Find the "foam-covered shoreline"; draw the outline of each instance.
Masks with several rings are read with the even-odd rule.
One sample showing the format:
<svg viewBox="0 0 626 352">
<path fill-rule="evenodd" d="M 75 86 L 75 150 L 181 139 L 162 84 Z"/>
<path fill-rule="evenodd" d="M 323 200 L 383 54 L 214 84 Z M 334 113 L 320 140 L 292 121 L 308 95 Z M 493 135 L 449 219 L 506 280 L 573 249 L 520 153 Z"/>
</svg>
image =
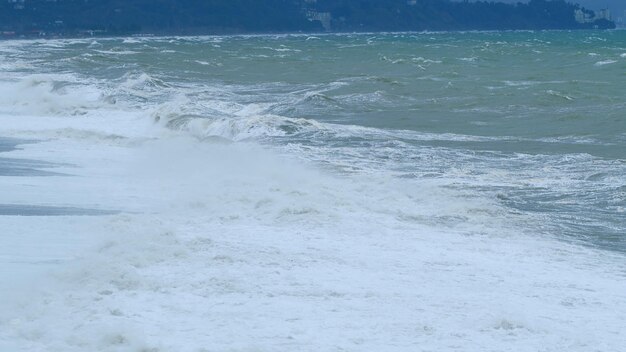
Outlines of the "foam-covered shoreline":
<svg viewBox="0 0 626 352">
<path fill-rule="evenodd" d="M 446 229 L 424 225 L 423 217 L 442 216 L 440 206 L 428 203 L 445 195 L 427 195 L 428 187 L 412 189 L 403 184 L 338 178 L 286 161 L 252 145 L 231 146 L 184 138 L 146 142 L 139 146 L 100 145 L 80 165 L 79 183 L 43 178 L 37 189 L 54 188 L 47 199 L 76 203 L 90 190 L 89 202 L 116 204 L 139 213 L 81 219 L 43 218 L 33 221 L 18 217 L 2 217 L 5 246 L 14 247 L 20 232 L 30 226 L 30 243 L 21 243 L 27 253 L 38 247 L 45 253 L 54 242 L 80 238 L 68 243 L 51 264 L 23 273 L 29 293 L 21 292 L 11 301 L 20 303 L 3 308 L 0 346 L 19 347 L 34 351 L 138 351 L 195 351 L 204 349 L 310 350 L 329 349 L 442 350 L 500 350 L 535 351 L 540 349 L 582 351 L 595 344 L 605 351 L 619 351 L 621 344 L 624 280 L 623 257 L 525 235 L 496 221 L 491 229 L 485 220 Z M 44 149 L 61 159 L 74 159 L 73 152 L 91 146 L 90 140 L 60 140 L 26 146 L 20 155 L 39 155 Z M 52 275 L 36 284 L 27 280 L 48 271 Z"/>
</svg>

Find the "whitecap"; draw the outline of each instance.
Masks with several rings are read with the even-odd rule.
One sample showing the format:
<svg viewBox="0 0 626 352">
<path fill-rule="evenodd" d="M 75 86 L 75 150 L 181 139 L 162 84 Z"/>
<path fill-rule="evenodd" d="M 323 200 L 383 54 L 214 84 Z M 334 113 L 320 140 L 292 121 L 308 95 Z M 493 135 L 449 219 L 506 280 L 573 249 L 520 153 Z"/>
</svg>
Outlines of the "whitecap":
<svg viewBox="0 0 626 352">
<path fill-rule="evenodd" d="M 612 64 L 618 62 L 614 60 L 603 60 L 605 61 L 600 61 L 595 63 L 594 66 L 602 66 Z"/>
<path fill-rule="evenodd" d="M 575 99 L 565 94 L 552 90 L 547 90 L 546 93 L 547 93 L 550 95 L 562 98 L 569 101 L 573 101 Z"/>
<path fill-rule="evenodd" d="M 96 52 L 103 54 L 122 55 L 129 55 L 138 54 L 138 52 L 129 50 L 93 50 Z"/>
<path fill-rule="evenodd" d="M 439 60 L 437 60 L 427 59 L 423 57 L 415 57 L 411 59 L 414 62 L 416 62 L 430 64 L 438 64 L 443 62 Z"/>
</svg>

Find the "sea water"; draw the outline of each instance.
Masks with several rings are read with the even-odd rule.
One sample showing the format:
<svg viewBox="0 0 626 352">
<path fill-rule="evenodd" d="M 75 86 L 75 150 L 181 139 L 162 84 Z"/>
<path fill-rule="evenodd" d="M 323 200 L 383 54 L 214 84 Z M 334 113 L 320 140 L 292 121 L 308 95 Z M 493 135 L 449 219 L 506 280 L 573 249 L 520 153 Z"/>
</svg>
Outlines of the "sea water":
<svg viewBox="0 0 626 352">
<path fill-rule="evenodd" d="M 626 32 L 622 31 L 417 33 L 68 39 L 0 42 L 0 351 L 622 351 L 626 343 Z"/>
</svg>

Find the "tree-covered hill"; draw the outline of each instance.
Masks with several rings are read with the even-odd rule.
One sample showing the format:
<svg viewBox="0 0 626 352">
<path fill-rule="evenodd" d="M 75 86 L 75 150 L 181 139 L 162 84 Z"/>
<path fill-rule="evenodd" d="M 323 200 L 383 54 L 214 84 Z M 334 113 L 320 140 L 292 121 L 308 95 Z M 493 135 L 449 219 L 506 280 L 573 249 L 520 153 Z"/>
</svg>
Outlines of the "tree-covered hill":
<svg viewBox="0 0 626 352">
<path fill-rule="evenodd" d="M 579 7 L 561 0 L 532 0 L 527 4 L 507 4 L 496 2 L 457 2 L 446 0 L 104 0 L 0 0 L 0 31 L 3 36 L 55 36 L 145 34 L 202 34 L 225 33 L 297 32 L 334 31 L 387 31 L 541 29 L 611 28 L 615 24 L 605 20 L 586 23 L 576 22 L 573 12 Z M 584 10 L 592 17 L 594 13 Z"/>
<path fill-rule="evenodd" d="M 421 0 L 416 2 L 396 0 L 384 1 L 378 0 L 317 0 L 317 7 L 324 11 L 332 13 L 336 19 L 333 23 L 336 30 L 356 30 L 361 28 L 369 30 L 490 30 L 513 29 L 563 29 L 592 28 L 597 25 L 604 28 L 611 26 L 603 22 L 582 24 L 575 21 L 574 13 L 579 7 L 561 0 L 548 1 L 544 0 L 533 0 L 528 3 L 508 4 L 497 2 L 455 2 L 436 0 Z"/>
<path fill-rule="evenodd" d="M 110 0 L 26 0 L 21 4 L 3 0 L 0 4 L 0 21 L 3 31 L 14 30 L 22 32 L 39 31 L 65 33 L 83 30 L 107 31 L 109 33 L 130 33 L 153 32 L 159 33 L 228 32 L 256 32 L 273 31 L 280 32 L 305 30 L 314 30 L 318 27 L 304 16 L 298 3 L 290 0 Z"/>
</svg>

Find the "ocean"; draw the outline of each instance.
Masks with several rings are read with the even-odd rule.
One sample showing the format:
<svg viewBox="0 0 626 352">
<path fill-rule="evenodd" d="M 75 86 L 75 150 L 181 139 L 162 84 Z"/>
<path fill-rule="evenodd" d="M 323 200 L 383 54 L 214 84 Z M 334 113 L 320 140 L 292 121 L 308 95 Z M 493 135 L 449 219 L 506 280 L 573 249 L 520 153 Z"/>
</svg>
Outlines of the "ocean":
<svg viewBox="0 0 626 352">
<path fill-rule="evenodd" d="M 0 351 L 624 351 L 626 334 L 626 31 L 447 32 L 111 38 L 1 41 L 0 51 Z"/>
</svg>

